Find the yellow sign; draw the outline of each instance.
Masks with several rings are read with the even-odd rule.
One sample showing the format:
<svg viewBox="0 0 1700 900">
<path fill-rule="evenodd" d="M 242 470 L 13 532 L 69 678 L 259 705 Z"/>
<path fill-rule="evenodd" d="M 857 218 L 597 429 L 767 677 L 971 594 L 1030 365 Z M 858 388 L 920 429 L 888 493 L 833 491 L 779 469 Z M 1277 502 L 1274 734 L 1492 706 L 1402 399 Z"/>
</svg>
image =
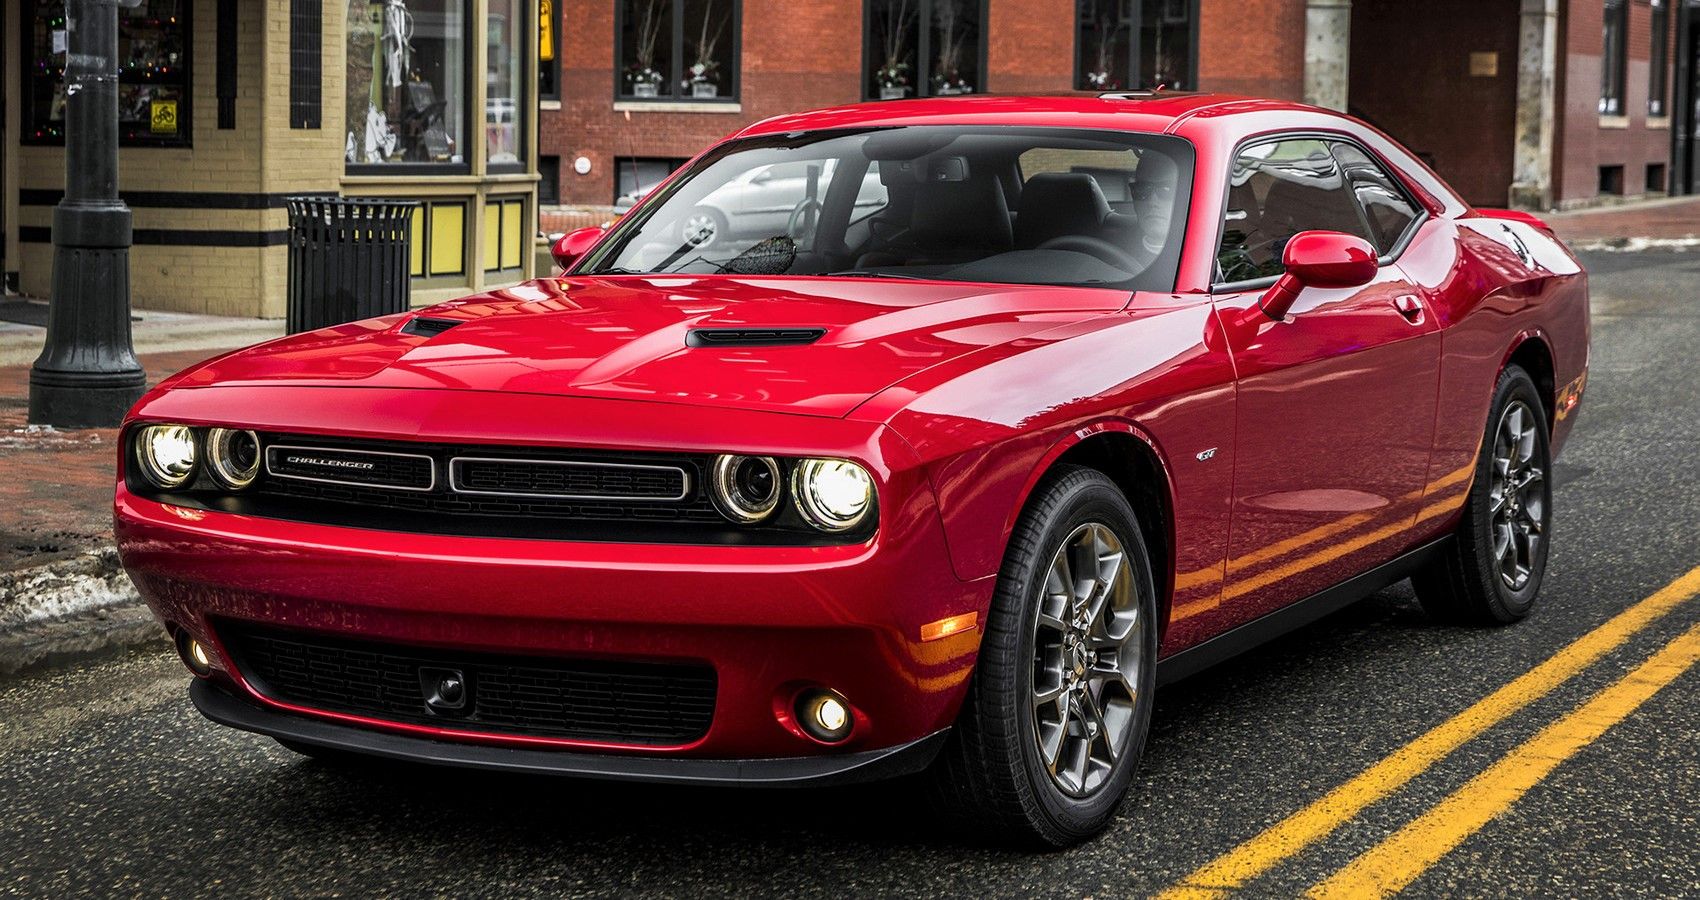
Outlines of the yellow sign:
<svg viewBox="0 0 1700 900">
<path fill-rule="evenodd" d="M 176 134 L 178 130 L 177 100 L 152 100 L 150 117 L 151 131 L 156 134 Z"/>
<path fill-rule="evenodd" d="M 554 4 L 553 0 L 539 0 L 539 60 L 546 62 L 555 60 L 555 15 L 553 11 Z"/>
<path fill-rule="evenodd" d="M 1472 77 L 1486 77 L 1491 78 L 1498 77 L 1499 71 L 1499 54 L 1495 52 L 1471 52 L 1469 56 L 1469 72 Z"/>
</svg>

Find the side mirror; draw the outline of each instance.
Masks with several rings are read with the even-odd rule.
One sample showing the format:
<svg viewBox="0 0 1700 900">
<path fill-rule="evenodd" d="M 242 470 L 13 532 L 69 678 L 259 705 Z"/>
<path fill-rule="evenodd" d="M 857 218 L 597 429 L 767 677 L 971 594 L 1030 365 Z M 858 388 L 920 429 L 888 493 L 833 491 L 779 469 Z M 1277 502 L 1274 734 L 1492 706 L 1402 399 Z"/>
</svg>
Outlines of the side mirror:
<svg viewBox="0 0 1700 900">
<path fill-rule="evenodd" d="M 1377 275 L 1379 264 L 1375 249 L 1365 239 L 1339 232 L 1309 231 L 1299 233 L 1287 242 L 1283 255 L 1284 273 L 1258 303 L 1268 317 L 1277 321 L 1284 319 L 1300 292 L 1307 287 L 1337 289 L 1359 287 L 1371 282 Z"/>
<path fill-rule="evenodd" d="M 571 269 L 604 235 L 605 230 L 598 226 L 590 226 L 565 233 L 555 241 L 551 251 L 555 263 L 564 271 Z"/>
</svg>

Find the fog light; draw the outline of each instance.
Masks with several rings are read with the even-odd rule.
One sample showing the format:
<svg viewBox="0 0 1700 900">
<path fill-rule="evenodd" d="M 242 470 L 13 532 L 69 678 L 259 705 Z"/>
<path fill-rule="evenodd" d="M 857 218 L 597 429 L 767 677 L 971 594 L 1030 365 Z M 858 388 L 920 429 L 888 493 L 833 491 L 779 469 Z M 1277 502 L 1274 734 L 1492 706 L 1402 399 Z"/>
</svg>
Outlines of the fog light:
<svg viewBox="0 0 1700 900">
<path fill-rule="evenodd" d="M 193 673 L 199 676 L 207 676 L 212 671 L 212 655 L 209 648 L 185 630 L 179 632 L 177 643 L 180 656 Z"/>
<path fill-rule="evenodd" d="M 815 690 L 806 692 L 799 696 L 797 708 L 799 724 L 811 736 L 823 742 L 834 743 L 844 740 L 851 730 L 852 720 L 847 702 L 840 696 L 830 691 Z"/>
</svg>

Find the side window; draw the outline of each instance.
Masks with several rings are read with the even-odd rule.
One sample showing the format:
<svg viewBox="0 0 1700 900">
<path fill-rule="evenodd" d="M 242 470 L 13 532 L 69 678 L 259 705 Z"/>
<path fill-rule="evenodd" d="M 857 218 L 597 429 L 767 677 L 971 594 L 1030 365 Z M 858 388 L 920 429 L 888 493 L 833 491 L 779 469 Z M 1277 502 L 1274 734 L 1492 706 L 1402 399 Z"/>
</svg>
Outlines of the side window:
<svg viewBox="0 0 1700 900">
<path fill-rule="evenodd" d="M 1419 218 L 1419 212 L 1388 173 L 1373 159 L 1357 146 L 1344 143 L 1333 143 L 1334 155 L 1353 190 L 1370 226 L 1378 253 L 1386 255 L 1399 243 L 1407 229 Z"/>
<path fill-rule="evenodd" d="M 1296 139 L 1254 145 L 1243 150 L 1231 169 L 1224 226 L 1218 254 L 1219 279 L 1223 282 L 1235 282 L 1279 275 L 1284 271 L 1281 257 L 1287 241 L 1300 232 L 1318 230 L 1343 232 L 1372 240 L 1339 166 L 1322 140 Z"/>
</svg>

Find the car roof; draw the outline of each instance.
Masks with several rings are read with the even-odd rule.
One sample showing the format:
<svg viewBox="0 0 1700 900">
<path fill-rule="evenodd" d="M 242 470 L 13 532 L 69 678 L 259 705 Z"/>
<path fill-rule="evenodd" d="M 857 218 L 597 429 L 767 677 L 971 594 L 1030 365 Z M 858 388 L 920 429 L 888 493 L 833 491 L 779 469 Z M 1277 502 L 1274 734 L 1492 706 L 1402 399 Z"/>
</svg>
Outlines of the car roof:
<svg viewBox="0 0 1700 900">
<path fill-rule="evenodd" d="M 866 102 L 779 116 L 760 121 L 738 132 L 738 137 L 846 127 L 886 127 L 902 125 L 1010 125 L 1040 127 L 1081 127 L 1157 133 L 1172 132 L 1182 121 L 1208 109 L 1211 116 L 1281 111 L 1300 111 L 1338 115 L 1309 105 L 1225 94 L 1176 91 L 1008 95 L 985 94 L 910 100 Z"/>
</svg>

